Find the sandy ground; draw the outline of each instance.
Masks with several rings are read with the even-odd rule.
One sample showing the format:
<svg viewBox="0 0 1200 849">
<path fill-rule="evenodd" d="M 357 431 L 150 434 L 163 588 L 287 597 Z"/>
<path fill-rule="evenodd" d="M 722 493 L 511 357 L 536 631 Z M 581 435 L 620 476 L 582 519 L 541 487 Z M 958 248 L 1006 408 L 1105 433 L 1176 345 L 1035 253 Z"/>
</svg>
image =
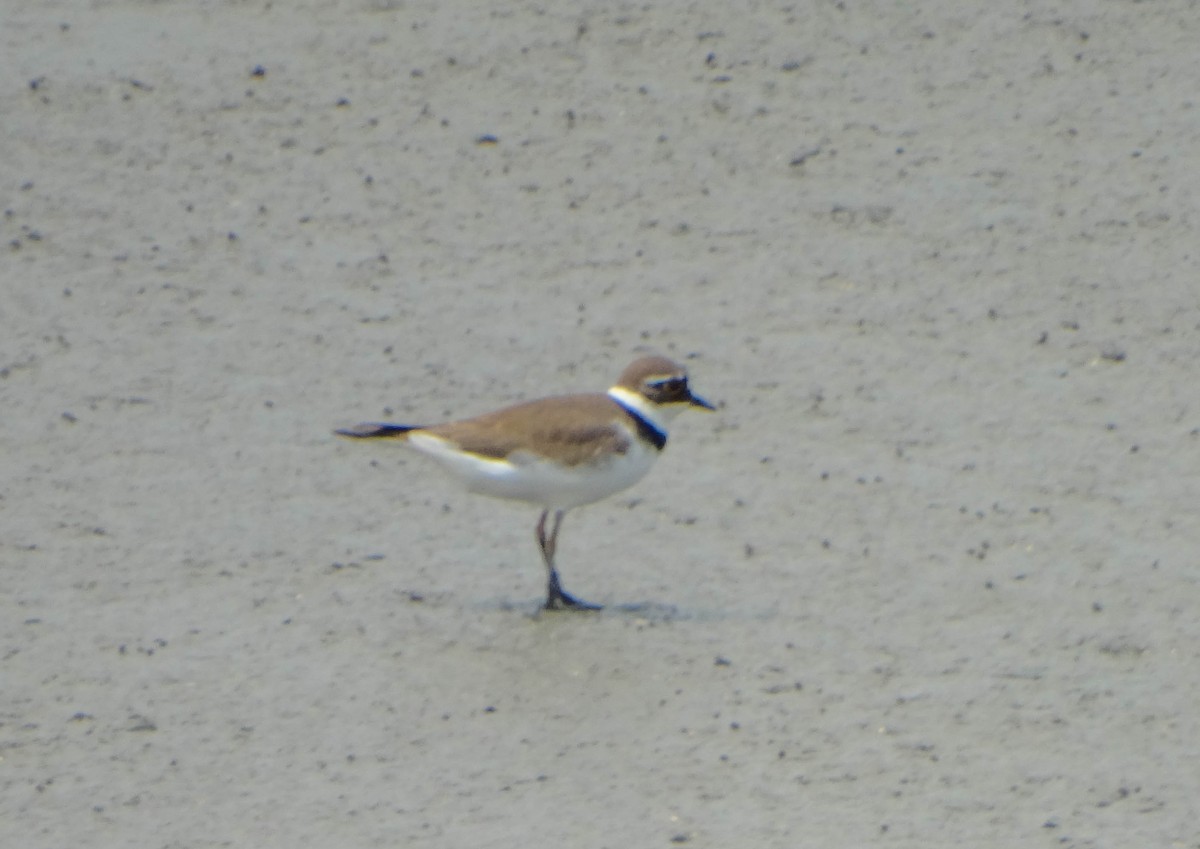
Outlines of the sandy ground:
<svg viewBox="0 0 1200 849">
<path fill-rule="evenodd" d="M 464 2 L 4 2 L 0 4 L 0 411 L 0 845 L 16 847 L 703 847 L 1200 847 L 1200 433 L 1199 20 L 1194 2 L 836 3 L 481 4 Z M 544 586 L 528 508 L 462 495 L 418 456 L 336 440 L 330 429 L 364 419 L 436 420 L 559 391 L 602 389 L 641 350 L 687 358 L 698 390 L 724 403 L 718 414 L 681 416 L 663 461 L 635 490 L 569 516 L 559 557 L 568 589 L 612 607 L 601 615 L 533 615 Z"/>
</svg>

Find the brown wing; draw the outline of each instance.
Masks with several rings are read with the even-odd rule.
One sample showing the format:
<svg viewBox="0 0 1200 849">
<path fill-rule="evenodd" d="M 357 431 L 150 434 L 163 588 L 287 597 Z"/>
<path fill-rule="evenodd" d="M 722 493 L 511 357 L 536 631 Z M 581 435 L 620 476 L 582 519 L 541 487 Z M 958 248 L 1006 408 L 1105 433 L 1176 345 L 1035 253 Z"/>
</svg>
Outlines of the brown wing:
<svg viewBox="0 0 1200 849">
<path fill-rule="evenodd" d="M 452 441 L 465 451 L 497 459 L 509 458 L 529 450 L 529 441 L 536 440 L 549 456 L 570 466 L 581 464 L 607 453 L 624 453 L 631 447 L 628 431 L 617 425 L 625 412 L 605 394 L 592 394 L 554 397 L 520 404 L 474 418 L 426 428 L 427 432 Z"/>
</svg>

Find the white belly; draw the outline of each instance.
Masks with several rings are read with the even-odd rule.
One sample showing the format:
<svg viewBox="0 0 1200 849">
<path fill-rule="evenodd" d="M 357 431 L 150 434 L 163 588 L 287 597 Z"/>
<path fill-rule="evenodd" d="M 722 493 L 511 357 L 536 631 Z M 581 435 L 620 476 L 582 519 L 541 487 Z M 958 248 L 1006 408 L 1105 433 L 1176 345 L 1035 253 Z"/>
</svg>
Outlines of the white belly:
<svg viewBox="0 0 1200 849">
<path fill-rule="evenodd" d="M 542 460 L 533 455 L 517 455 L 511 460 L 498 460 L 460 452 L 440 438 L 425 433 L 413 433 L 407 443 L 438 460 L 448 471 L 465 484 L 469 491 L 493 497 L 520 500 L 547 508 L 564 510 L 597 501 L 630 487 L 648 472 L 660 452 L 635 438 L 625 454 L 615 454 L 593 464 L 584 464 L 568 467 Z"/>
</svg>

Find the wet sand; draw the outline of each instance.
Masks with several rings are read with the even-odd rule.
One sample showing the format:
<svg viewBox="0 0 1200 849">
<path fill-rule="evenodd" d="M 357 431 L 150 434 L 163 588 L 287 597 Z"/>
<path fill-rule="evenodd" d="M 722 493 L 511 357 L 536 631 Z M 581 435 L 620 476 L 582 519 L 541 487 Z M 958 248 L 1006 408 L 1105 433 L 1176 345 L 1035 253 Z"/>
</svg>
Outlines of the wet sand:
<svg viewBox="0 0 1200 849">
<path fill-rule="evenodd" d="M 0 275 L 0 844 L 25 847 L 728 846 L 1200 846 L 1200 619 L 1200 440 L 1196 137 L 1200 26 L 1189 4 L 923 4 L 923 8 L 696 3 L 555 6 L 371 1 L 172 4 L 114 2 L 11 4 L 0 15 L 2 235 Z M 558 555 L 567 588 L 611 607 L 599 615 L 535 615 L 544 580 L 532 533 L 537 510 L 464 495 L 417 455 L 337 441 L 331 429 L 367 419 L 440 420 L 550 393 L 602 389 L 643 350 L 687 359 L 697 391 L 724 404 L 716 414 L 680 416 L 659 466 L 631 491 L 568 516 Z"/>
</svg>

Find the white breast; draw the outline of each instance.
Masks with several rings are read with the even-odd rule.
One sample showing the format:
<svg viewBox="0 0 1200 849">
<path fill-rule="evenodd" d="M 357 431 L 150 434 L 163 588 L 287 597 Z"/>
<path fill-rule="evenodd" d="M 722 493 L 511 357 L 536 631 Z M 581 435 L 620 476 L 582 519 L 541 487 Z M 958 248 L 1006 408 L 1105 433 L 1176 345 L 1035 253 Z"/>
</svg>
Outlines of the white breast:
<svg viewBox="0 0 1200 849">
<path fill-rule="evenodd" d="M 588 464 L 564 466 L 545 460 L 533 453 L 516 453 L 510 459 L 498 460 L 462 452 L 446 441 L 427 433 L 413 433 L 407 441 L 409 445 L 436 459 L 472 492 L 499 498 L 520 500 L 551 509 L 567 509 L 598 501 L 627 488 L 639 480 L 649 471 L 659 452 L 630 433 L 629 448 L 624 454 L 613 454 Z"/>
</svg>

